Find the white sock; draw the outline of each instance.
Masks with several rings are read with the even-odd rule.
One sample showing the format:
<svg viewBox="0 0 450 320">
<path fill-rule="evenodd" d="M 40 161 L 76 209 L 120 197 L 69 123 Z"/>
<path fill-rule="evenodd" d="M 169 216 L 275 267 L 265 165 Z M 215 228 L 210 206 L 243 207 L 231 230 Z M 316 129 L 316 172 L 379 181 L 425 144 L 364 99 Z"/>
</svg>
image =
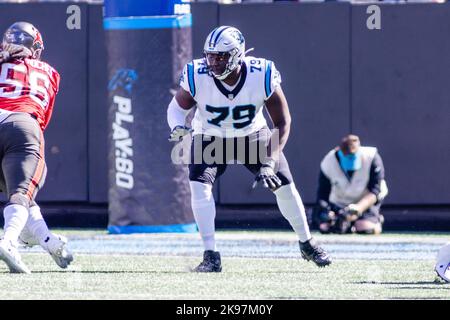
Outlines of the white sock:
<svg viewBox="0 0 450 320">
<path fill-rule="evenodd" d="M 216 251 L 215 234 L 215 221 L 216 211 L 214 198 L 212 192 L 212 186 L 210 185 L 194 181 L 190 181 L 191 197 L 191 204 L 194 215 L 205 250 L 211 250 Z"/>
<path fill-rule="evenodd" d="M 3 211 L 4 217 L 4 239 L 11 241 L 16 246 L 18 238 L 24 228 L 26 224 L 29 214 L 27 208 L 21 205 L 16 204 L 12 204 L 5 207 Z"/>
<path fill-rule="evenodd" d="M 29 216 L 26 225 L 26 227 L 29 231 L 39 242 L 41 246 L 45 247 L 46 243 L 51 235 L 51 234 L 41 213 L 39 206 L 36 205 L 29 208 Z"/>
<path fill-rule="evenodd" d="M 292 183 L 281 187 L 274 192 L 276 196 L 278 206 L 282 214 L 288 221 L 296 233 L 300 241 L 304 242 L 312 238 L 311 237 L 304 206 L 301 198 L 293 182 Z"/>
</svg>

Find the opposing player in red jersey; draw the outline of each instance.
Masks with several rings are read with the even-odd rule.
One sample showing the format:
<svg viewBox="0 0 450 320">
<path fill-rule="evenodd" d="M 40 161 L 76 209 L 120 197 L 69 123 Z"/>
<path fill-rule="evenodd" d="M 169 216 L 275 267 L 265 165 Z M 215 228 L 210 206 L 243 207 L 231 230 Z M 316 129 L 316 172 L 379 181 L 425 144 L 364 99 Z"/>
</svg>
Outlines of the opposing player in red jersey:
<svg viewBox="0 0 450 320">
<path fill-rule="evenodd" d="M 8 194 L 8 202 L 3 211 L 5 223 L 3 237 L 0 241 L 0 259 L 5 261 L 12 273 L 30 273 L 29 269 L 22 261 L 17 248 L 19 243 L 30 246 L 39 243 L 52 257 L 59 266 L 63 268 L 67 267 L 73 259 L 72 255 L 66 248 L 67 239 L 50 232 L 35 201 L 38 190 L 43 186 L 47 172 L 44 154 L 44 139 L 43 132 L 51 118 L 56 95 L 59 87 L 60 77 L 57 71 L 48 64 L 40 60 L 44 45 L 41 34 L 32 24 L 25 22 L 16 22 L 8 28 L 3 37 L 3 41 L 0 47 L 0 156 L 1 160 L 0 189 Z"/>
</svg>

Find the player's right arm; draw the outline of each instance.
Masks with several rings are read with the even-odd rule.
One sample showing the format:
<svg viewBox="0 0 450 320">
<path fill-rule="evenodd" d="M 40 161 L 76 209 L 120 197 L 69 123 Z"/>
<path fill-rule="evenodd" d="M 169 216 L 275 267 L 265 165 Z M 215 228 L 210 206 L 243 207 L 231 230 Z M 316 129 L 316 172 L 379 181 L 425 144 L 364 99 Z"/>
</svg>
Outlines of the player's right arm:
<svg viewBox="0 0 450 320">
<path fill-rule="evenodd" d="M 24 59 L 32 56 L 32 55 L 31 51 L 27 48 L 21 45 L 12 44 L 6 43 L 0 45 L 0 64 L 14 59 Z"/>
<path fill-rule="evenodd" d="M 359 201 L 353 204 L 350 204 L 347 208 L 348 211 L 352 212 L 356 215 L 360 216 L 364 212 L 374 205 L 380 200 L 384 199 L 384 196 L 379 197 L 381 190 L 382 181 L 384 180 L 384 166 L 380 154 L 376 153 L 371 165 L 370 171 L 370 175 L 368 184 L 367 188 L 369 192 L 362 197 Z"/>
<path fill-rule="evenodd" d="M 188 92 L 182 88 L 179 88 L 174 98 L 175 98 L 177 102 L 180 107 L 181 108 L 185 110 L 189 110 L 196 105 L 196 102 L 189 92 Z"/>
<path fill-rule="evenodd" d="M 185 135 L 190 133 L 193 130 L 185 125 L 187 115 L 189 114 L 191 110 L 196 104 L 196 102 L 190 90 L 190 86 L 192 86 L 193 76 L 189 74 L 190 71 L 187 64 L 184 68 L 183 73 L 180 80 L 180 86 L 176 94 L 171 101 L 168 107 L 167 112 L 167 121 L 169 126 L 171 130 L 169 141 L 173 141 L 177 142 Z M 190 75 L 192 77 L 188 80 Z"/>
</svg>

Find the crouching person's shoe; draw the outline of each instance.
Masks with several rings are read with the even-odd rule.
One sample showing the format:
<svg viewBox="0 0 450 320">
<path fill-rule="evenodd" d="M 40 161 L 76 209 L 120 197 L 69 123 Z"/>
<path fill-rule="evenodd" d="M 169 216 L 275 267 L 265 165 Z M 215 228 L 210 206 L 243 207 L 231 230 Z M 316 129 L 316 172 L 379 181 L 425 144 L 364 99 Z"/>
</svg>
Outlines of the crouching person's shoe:
<svg viewBox="0 0 450 320">
<path fill-rule="evenodd" d="M 210 250 L 205 250 L 204 253 L 203 260 L 197 267 L 192 270 L 195 272 L 221 272 L 222 270 L 220 253 Z"/>
</svg>

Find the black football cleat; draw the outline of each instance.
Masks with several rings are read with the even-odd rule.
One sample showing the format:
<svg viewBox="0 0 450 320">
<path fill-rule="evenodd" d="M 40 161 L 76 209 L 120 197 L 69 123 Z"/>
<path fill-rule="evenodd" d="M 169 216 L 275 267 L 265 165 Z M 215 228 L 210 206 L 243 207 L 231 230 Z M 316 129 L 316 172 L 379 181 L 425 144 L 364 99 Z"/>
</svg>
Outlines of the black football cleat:
<svg viewBox="0 0 450 320">
<path fill-rule="evenodd" d="M 319 267 L 324 267 L 330 265 L 332 262 L 331 258 L 328 253 L 315 243 L 316 242 L 312 239 L 305 242 L 299 242 L 302 258 L 308 261 L 312 261 Z"/>
<path fill-rule="evenodd" d="M 221 272 L 222 270 L 220 253 L 210 250 L 205 250 L 204 253 L 203 260 L 197 267 L 192 270 L 195 272 Z"/>
</svg>

